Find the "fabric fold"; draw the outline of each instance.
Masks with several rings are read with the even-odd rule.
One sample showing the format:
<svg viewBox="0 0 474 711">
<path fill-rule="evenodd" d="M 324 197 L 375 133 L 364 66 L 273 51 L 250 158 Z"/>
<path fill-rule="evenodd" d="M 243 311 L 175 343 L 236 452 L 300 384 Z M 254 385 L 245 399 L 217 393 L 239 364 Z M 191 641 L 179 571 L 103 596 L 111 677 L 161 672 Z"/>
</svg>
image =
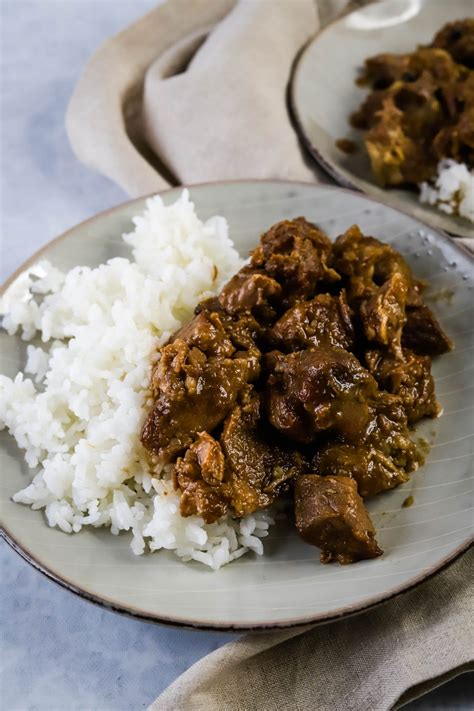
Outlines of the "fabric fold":
<svg viewBox="0 0 474 711">
<path fill-rule="evenodd" d="M 326 179 L 323 172 L 305 156 L 297 134 L 291 124 L 286 99 L 286 92 L 293 62 L 299 50 L 319 28 L 315 0 L 172 0 L 168 0 L 102 46 L 86 67 L 70 101 L 66 117 L 66 127 L 71 145 L 79 160 L 113 180 L 133 197 L 167 188 L 171 184 L 247 178 L 270 178 L 312 181 Z M 327 18 L 331 2 L 337 7 L 347 0 L 332 0 L 324 6 Z M 230 123 L 229 116 L 239 117 Z"/>
<path fill-rule="evenodd" d="M 148 68 L 156 59 L 194 33 L 215 26 L 233 7 L 237 0 L 168 0 L 104 44 L 87 65 L 76 87 L 68 107 L 66 117 L 66 128 L 71 145 L 78 159 L 91 168 L 102 173 L 117 183 L 132 197 L 166 189 L 173 179 L 159 159 L 144 142 L 140 126 L 144 77 Z"/>
<path fill-rule="evenodd" d="M 314 181 L 315 173 L 306 165 L 297 135 L 291 125 L 286 104 L 286 91 L 292 63 L 299 49 L 317 29 L 318 23 L 314 2 L 310 0 L 273 0 L 270 13 L 267 1 L 244 0 L 238 4 L 211 33 L 192 58 L 185 72 L 167 78 L 163 77 L 160 60 L 146 72 L 143 101 L 144 130 L 148 143 L 184 184 L 196 182 L 248 178 L 274 178 Z M 228 121 L 233 115 L 238 120 Z"/>
<path fill-rule="evenodd" d="M 194 711 L 252 711 L 257 708 L 269 711 L 317 709 L 321 711 L 384 711 L 398 706 L 398 701 L 405 703 L 463 672 L 473 669 L 474 617 L 472 585 L 472 568 L 474 556 L 472 549 L 450 566 L 447 570 L 412 590 L 361 614 L 324 625 L 271 633 L 248 635 L 215 651 L 186 671 L 149 707 L 149 711 L 174 711 L 179 708 Z"/>
</svg>

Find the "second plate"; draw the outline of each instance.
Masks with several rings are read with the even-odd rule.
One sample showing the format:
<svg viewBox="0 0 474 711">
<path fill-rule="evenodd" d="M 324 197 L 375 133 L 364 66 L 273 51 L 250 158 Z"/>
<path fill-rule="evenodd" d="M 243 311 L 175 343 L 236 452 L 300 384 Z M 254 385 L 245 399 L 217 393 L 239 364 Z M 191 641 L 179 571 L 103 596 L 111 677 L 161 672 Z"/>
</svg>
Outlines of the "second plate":
<svg viewBox="0 0 474 711">
<path fill-rule="evenodd" d="M 417 195 L 406 190 L 384 189 L 376 185 L 372 175 L 368 158 L 363 148 L 362 133 L 349 126 L 349 115 L 359 107 L 368 90 L 354 84 L 366 57 L 385 52 L 404 52 L 414 50 L 417 45 L 427 43 L 445 23 L 471 16 L 473 8 L 472 0 L 451 0 L 445 3 L 434 0 L 385 0 L 349 14 L 329 25 L 304 50 L 295 68 L 291 91 L 293 109 L 300 131 L 311 154 L 340 184 L 360 190 L 388 204 L 406 211 L 434 227 L 461 237 L 474 237 L 474 227 L 466 219 L 447 215 L 430 206 L 420 204 Z M 352 155 L 345 154 L 336 145 L 336 140 L 350 137 L 360 148 Z"/>
</svg>

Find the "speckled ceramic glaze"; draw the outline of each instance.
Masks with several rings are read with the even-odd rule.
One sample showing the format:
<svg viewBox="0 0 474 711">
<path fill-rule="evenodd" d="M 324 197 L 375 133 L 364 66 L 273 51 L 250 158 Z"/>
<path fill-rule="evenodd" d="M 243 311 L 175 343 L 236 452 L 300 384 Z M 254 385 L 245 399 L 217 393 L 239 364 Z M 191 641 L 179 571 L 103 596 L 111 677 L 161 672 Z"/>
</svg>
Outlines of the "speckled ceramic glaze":
<svg viewBox="0 0 474 711">
<path fill-rule="evenodd" d="M 308 45 L 300 57 L 293 75 L 291 98 L 297 123 L 309 150 L 316 159 L 338 182 L 347 187 L 354 187 L 393 206 L 406 211 L 431 225 L 459 236 L 474 237 L 474 226 L 464 218 L 452 217 L 432 207 L 420 204 L 417 194 L 406 190 L 384 189 L 376 185 L 363 144 L 363 133 L 349 126 L 348 116 L 359 107 L 369 89 L 356 86 L 355 81 L 366 58 L 379 53 L 412 51 L 420 44 L 426 44 L 446 22 L 473 16 L 474 0 L 383 0 L 369 5 L 348 15 L 329 25 Z M 349 138 L 357 144 L 358 150 L 349 156 L 336 147 L 336 139 Z"/>
<path fill-rule="evenodd" d="M 113 536 L 105 530 L 84 530 L 72 536 L 48 527 L 42 513 L 11 502 L 11 495 L 24 486 L 31 474 L 23 462 L 22 455 L 6 432 L 0 433 L 0 514 L 5 536 L 12 546 L 36 567 L 76 593 L 117 610 L 151 620 L 196 626 L 242 629 L 292 625 L 325 620 L 360 610 L 407 589 L 445 565 L 468 546 L 473 534 L 473 361 L 474 339 L 473 315 L 474 272 L 472 258 L 453 242 L 413 218 L 358 194 L 336 188 L 292 183 L 246 182 L 197 186 L 189 190 L 202 218 L 218 213 L 229 219 L 231 237 L 244 255 L 255 245 L 261 232 L 280 219 L 302 215 L 317 223 L 334 238 L 354 222 L 364 231 L 392 244 L 404 254 L 418 277 L 430 279 L 429 299 L 444 328 L 454 341 L 457 349 L 434 362 L 437 391 L 445 412 L 441 418 L 421 423 L 416 434 L 432 442 L 428 461 L 407 484 L 368 503 L 385 556 L 346 567 L 319 564 L 319 550 L 303 543 L 288 524 L 282 521 L 272 531 L 262 557 L 250 554 L 215 573 L 197 563 L 185 564 L 168 551 L 136 557 L 130 552 L 128 535 Z M 94 265 L 127 252 L 119 236 L 131 228 L 131 217 L 141 211 L 145 202 L 139 198 L 81 224 L 53 242 L 40 254 L 64 270 L 80 264 Z M 20 339 L 0 335 L 1 372 L 11 376 L 24 366 L 25 346 Z M 181 190 L 175 189 L 163 194 L 166 203 L 175 200 Z M 401 508 L 408 495 L 415 497 L 411 508 Z"/>
</svg>

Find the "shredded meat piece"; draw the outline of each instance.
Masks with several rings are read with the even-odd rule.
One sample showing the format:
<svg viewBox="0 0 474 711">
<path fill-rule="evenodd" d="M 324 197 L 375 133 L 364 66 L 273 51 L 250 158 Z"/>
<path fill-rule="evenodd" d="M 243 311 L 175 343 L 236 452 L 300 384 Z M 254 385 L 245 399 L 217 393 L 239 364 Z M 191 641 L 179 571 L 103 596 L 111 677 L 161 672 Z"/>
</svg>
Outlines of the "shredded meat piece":
<svg viewBox="0 0 474 711">
<path fill-rule="evenodd" d="M 425 284 L 414 278 L 410 268 L 402 256 L 391 247 L 372 237 L 363 236 L 358 227 L 354 226 L 336 239 L 333 251 L 333 264 L 342 276 L 351 305 L 359 317 L 366 339 L 386 348 L 399 360 L 403 360 L 402 343 L 416 350 L 408 341 L 416 339 L 411 322 L 415 321 L 418 313 L 422 323 L 420 331 L 431 329 L 435 338 L 436 322 L 430 318 L 431 311 L 423 304 L 421 295 Z M 437 339 L 449 341 L 438 326 Z"/>
<path fill-rule="evenodd" d="M 210 523 L 218 519 L 228 511 L 228 500 L 224 489 L 221 485 L 224 478 L 225 459 L 220 445 L 212 436 L 205 432 L 201 432 L 187 450 L 184 456 L 177 459 L 173 473 L 175 486 L 181 488 L 180 509 L 183 516 L 197 515 L 202 516 L 205 521 Z"/>
<path fill-rule="evenodd" d="M 212 431 L 225 417 L 233 406 L 242 387 L 258 375 L 258 349 L 254 346 L 247 351 L 237 351 L 227 333 L 219 314 L 202 311 L 188 324 L 179 331 L 172 342 L 162 348 L 159 361 L 153 372 L 151 387 L 155 399 L 153 408 L 144 425 L 142 439 L 144 446 L 165 462 L 170 461 L 191 443 L 195 434 L 201 431 Z"/>
<path fill-rule="evenodd" d="M 402 358 L 401 344 L 402 330 L 406 320 L 405 309 L 408 287 L 407 282 L 400 274 L 396 273 L 368 299 L 362 302 L 360 312 L 366 338 L 379 344 L 390 348 L 398 359 Z"/>
<path fill-rule="evenodd" d="M 373 418 L 367 430 L 365 440 L 369 444 L 390 458 L 397 467 L 404 470 L 407 474 L 417 469 L 424 460 L 423 453 L 409 437 L 407 416 L 401 398 L 384 391 L 378 391 L 373 404 Z"/>
<path fill-rule="evenodd" d="M 355 336 L 349 308 L 344 289 L 337 297 L 326 294 L 321 294 L 309 301 L 302 301 L 289 308 L 269 332 L 269 340 L 274 347 L 286 352 L 307 347 L 324 345 L 337 346 L 349 350 L 353 349 Z"/>
<path fill-rule="evenodd" d="M 235 351 L 230 334 L 226 333 L 225 327 L 219 314 L 208 312 L 202 312 L 197 315 L 174 334 L 167 345 L 172 345 L 178 342 L 185 343 L 190 349 L 194 348 L 198 349 L 209 357 L 215 356 L 220 357 L 231 357 Z M 158 366 L 153 373 L 152 382 L 153 386 L 161 381 L 162 374 Z"/>
<path fill-rule="evenodd" d="M 271 305 L 275 301 L 281 296 L 282 289 L 278 282 L 266 274 L 248 267 L 243 269 L 231 279 L 221 292 L 218 298 L 219 302 L 225 311 L 231 314 L 247 311 L 252 311 L 263 317 L 272 317 L 275 312 Z"/>
<path fill-rule="evenodd" d="M 365 356 L 369 371 L 373 374 L 381 388 L 400 397 L 407 415 L 408 422 L 412 424 L 425 417 L 436 417 L 439 413 L 441 408 L 435 397 L 434 381 L 431 372 L 431 362 L 429 357 L 418 355 L 404 348 L 400 359 L 396 359 L 392 356 L 376 351 L 367 351 Z"/>
<path fill-rule="evenodd" d="M 235 408 L 225 422 L 221 438 L 222 447 L 225 453 L 231 484 L 232 509 L 239 516 L 244 516 L 268 505 L 279 495 L 289 481 L 304 471 L 307 465 L 304 456 L 292 447 L 285 448 L 276 442 L 266 428 L 259 427 L 261 406 L 260 399 L 253 390 L 242 406 Z"/>
<path fill-rule="evenodd" d="M 321 548 L 321 562 L 327 563 L 334 559 L 343 564 L 349 564 L 361 559 L 373 558 L 382 554 L 375 537 L 375 530 L 358 492 L 355 480 L 344 476 L 321 476 L 310 474 L 298 478 L 295 488 L 295 512 L 296 526 L 301 537 L 308 542 Z"/>
<path fill-rule="evenodd" d="M 381 242 L 373 237 L 363 235 L 358 226 L 354 225 L 337 238 L 333 248 L 332 265 L 342 277 L 342 285 L 346 288 L 349 304 L 355 308 L 359 307 L 362 300 L 370 298 L 376 293 L 377 289 L 396 276 L 399 284 L 403 282 L 407 290 L 406 299 L 407 306 L 420 303 L 420 295 L 423 289 L 423 283 L 413 277 L 410 267 L 401 255 L 389 245 Z"/>
<path fill-rule="evenodd" d="M 225 417 L 235 402 L 241 386 L 248 381 L 249 369 L 245 359 L 217 358 L 209 358 L 197 348 L 191 348 L 183 341 L 179 340 L 162 349 L 160 360 L 154 376 L 154 382 L 157 394 L 153 408 L 144 425 L 142 439 L 144 445 L 164 462 L 170 461 L 191 442 L 194 434 L 204 429 L 212 431 Z"/>
<path fill-rule="evenodd" d="M 338 274 L 328 266 L 328 262 L 331 250 L 331 243 L 328 237 L 318 228 L 301 216 L 293 220 L 286 220 L 278 223 L 261 236 L 261 244 L 253 253 L 251 260 L 251 265 L 265 271 L 282 286 L 284 296 L 283 303 L 286 308 L 301 298 L 308 298 L 314 295 L 321 281 L 329 283 L 339 280 Z"/>
<path fill-rule="evenodd" d="M 381 186 L 397 186 L 426 181 L 436 173 L 436 162 L 434 157 L 427 163 L 423 143 L 406 134 L 403 124 L 404 114 L 402 110 L 398 108 L 393 97 L 388 97 L 383 101 L 381 109 L 377 113 L 375 121 L 365 136 L 365 144 L 374 175 Z"/>
<path fill-rule="evenodd" d="M 184 456 L 177 460 L 174 471 L 175 484 L 184 492 L 181 498 L 181 513 L 185 515 L 198 514 L 208 522 L 215 521 L 230 509 L 235 516 L 243 517 L 259 509 L 267 507 L 287 488 L 288 482 L 306 470 L 308 465 L 303 455 L 293 448 L 284 448 L 272 441 L 271 435 L 259 426 L 260 418 L 260 396 L 250 387 L 244 392 L 241 404 L 236 405 L 225 421 L 219 443 L 206 433 L 199 433 L 197 440 L 188 448 Z"/>
</svg>

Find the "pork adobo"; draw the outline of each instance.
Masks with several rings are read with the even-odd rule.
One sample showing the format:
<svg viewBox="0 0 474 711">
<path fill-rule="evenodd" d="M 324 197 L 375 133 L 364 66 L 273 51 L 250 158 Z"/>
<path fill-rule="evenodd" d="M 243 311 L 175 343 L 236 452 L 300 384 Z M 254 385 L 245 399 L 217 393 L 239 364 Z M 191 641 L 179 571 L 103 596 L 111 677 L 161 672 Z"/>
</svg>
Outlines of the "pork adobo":
<svg viewBox="0 0 474 711">
<path fill-rule="evenodd" d="M 359 83 L 370 86 L 371 92 L 351 118 L 351 125 L 366 132 L 364 141 L 374 175 L 382 186 L 415 186 L 436 176 L 439 160 L 449 157 L 474 169 L 474 19 L 466 19 L 447 24 L 436 35 L 430 45 L 405 54 L 381 54 L 367 59 Z"/>
<path fill-rule="evenodd" d="M 216 296 L 198 305 L 194 318 L 162 347 L 150 381 L 153 404 L 142 432 L 142 441 L 160 465 L 172 464 L 174 485 L 181 491 L 181 515 L 199 515 L 207 522 L 217 521 L 227 511 L 239 518 L 270 505 L 281 495 L 294 497 L 296 525 L 303 539 L 321 548 L 321 560 L 348 563 L 382 554 L 363 499 L 402 484 L 423 461 L 422 452 L 410 438 L 408 427 L 423 417 L 436 417 L 440 410 L 435 396 L 430 357 L 453 347 L 422 298 L 423 284 L 415 279 L 403 257 L 392 248 L 352 227 L 333 244 L 319 228 L 302 218 L 277 223 L 264 234 L 246 266 Z"/>
</svg>

